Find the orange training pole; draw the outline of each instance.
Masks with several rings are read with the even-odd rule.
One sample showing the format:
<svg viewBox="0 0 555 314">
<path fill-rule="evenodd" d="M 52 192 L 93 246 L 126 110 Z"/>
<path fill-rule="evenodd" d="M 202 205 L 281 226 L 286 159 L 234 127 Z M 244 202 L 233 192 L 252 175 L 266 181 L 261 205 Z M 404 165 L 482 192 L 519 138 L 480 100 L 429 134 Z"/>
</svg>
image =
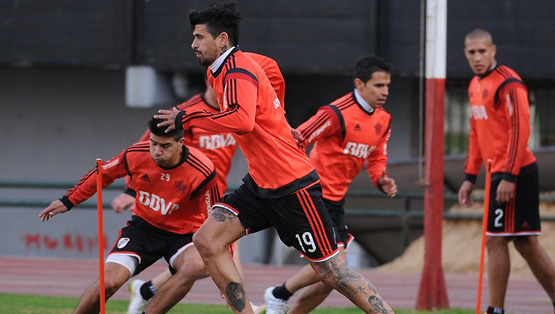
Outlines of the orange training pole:
<svg viewBox="0 0 555 314">
<path fill-rule="evenodd" d="M 484 262 L 485 256 L 486 236 L 488 220 L 489 206 L 489 198 L 491 186 L 491 174 L 490 170 L 491 164 L 491 159 L 488 159 L 486 167 L 486 181 L 485 185 L 484 206 L 483 220 L 482 229 L 482 238 L 481 249 L 480 264 L 479 273 L 478 290 L 476 310 L 476 314 L 480 314 L 481 300 L 482 294 Z"/>
<path fill-rule="evenodd" d="M 96 161 L 98 173 L 97 176 L 97 203 L 98 235 L 98 246 L 99 276 L 100 286 L 99 290 L 100 294 L 100 314 L 106 314 L 105 305 L 105 294 L 104 261 L 104 257 L 103 250 L 104 252 L 103 233 L 102 194 L 102 160 L 97 157 Z"/>
</svg>

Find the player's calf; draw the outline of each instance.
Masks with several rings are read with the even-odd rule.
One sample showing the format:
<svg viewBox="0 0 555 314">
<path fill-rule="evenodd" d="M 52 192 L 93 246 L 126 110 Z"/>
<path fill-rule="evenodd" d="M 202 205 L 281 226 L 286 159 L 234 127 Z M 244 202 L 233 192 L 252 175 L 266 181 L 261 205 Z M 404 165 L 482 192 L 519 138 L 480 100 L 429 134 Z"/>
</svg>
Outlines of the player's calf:
<svg viewBox="0 0 555 314">
<path fill-rule="evenodd" d="M 375 287 L 365 278 L 356 272 L 348 268 L 340 256 L 337 255 L 321 263 L 312 263 L 312 265 L 322 281 L 337 290 L 348 298 L 361 309 L 367 313 L 374 313 L 385 314 L 394 313 L 387 303 L 383 299 L 379 294 Z"/>
</svg>

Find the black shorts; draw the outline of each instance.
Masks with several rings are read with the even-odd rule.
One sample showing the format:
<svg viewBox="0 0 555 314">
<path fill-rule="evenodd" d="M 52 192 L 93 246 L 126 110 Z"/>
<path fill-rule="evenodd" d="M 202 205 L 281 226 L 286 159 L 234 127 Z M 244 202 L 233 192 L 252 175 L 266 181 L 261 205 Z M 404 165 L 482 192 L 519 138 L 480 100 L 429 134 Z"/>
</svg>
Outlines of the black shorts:
<svg viewBox="0 0 555 314">
<path fill-rule="evenodd" d="M 489 204 L 487 236 L 507 236 L 530 235 L 537 235 L 541 234 L 541 222 L 539 214 L 539 181 L 537 164 L 534 163 L 530 165 L 522 168 L 515 182 L 515 196 L 512 201 L 504 204 L 499 204 L 495 201 L 497 188 L 501 181 L 502 177 L 502 173 L 496 173 L 492 174 Z"/>
<path fill-rule="evenodd" d="M 238 217 L 248 233 L 253 233 L 274 226 L 282 242 L 287 245 L 294 247 L 305 255 L 307 259 L 316 262 L 325 260 L 338 253 L 334 227 L 323 202 L 320 184 L 315 184 L 280 198 L 270 199 L 258 197 L 243 184 L 236 191 L 223 197 L 213 208 L 220 207 L 234 212 Z"/>
<path fill-rule="evenodd" d="M 335 228 L 336 232 L 336 237 L 338 246 L 343 246 L 347 248 L 354 238 L 348 231 L 348 227 L 345 222 L 344 215 L 344 200 L 337 202 L 332 201 L 324 199 L 323 200 L 331 220 Z"/>
<path fill-rule="evenodd" d="M 138 216 L 132 216 L 127 226 L 121 229 L 117 239 L 110 253 L 111 254 L 123 254 L 135 257 L 140 261 L 132 276 L 138 274 L 162 257 L 171 265 L 170 260 L 176 254 L 192 244 L 193 233 L 182 235 L 166 231 L 153 226 Z"/>
</svg>

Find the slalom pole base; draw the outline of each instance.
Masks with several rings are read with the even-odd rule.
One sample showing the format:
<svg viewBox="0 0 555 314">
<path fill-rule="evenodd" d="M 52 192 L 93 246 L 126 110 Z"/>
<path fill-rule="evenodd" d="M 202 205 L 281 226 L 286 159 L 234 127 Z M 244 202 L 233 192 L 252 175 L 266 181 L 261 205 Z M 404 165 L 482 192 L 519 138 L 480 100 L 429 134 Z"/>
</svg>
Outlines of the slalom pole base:
<svg viewBox="0 0 555 314">
<path fill-rule="evenodd" d="M 429 310 L 429 311 L 449 308 L 449 304 L 442 266 L 440 264 L 433 267 L 429 265 L 425 265 L 422 274 L 416 308 L 418 310 Z"/>
</svg>

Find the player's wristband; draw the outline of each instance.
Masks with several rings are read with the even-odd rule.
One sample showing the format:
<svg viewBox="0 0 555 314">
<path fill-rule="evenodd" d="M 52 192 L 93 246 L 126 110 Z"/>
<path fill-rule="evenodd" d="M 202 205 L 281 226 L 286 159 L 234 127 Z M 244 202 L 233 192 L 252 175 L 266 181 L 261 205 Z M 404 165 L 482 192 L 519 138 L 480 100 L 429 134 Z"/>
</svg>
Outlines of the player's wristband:
<svg viewBox="0 0 555 314">
<path fill-rule="evenodd" d="M 69 212 L 74 206 L 73 202 L 72 204 L 71 202 L 66 196 L 63 196 L 63 197 L 59 199 L 67 208 Z"/>
<path fill-rule="evenodd" d="M 502 176 L 502 180 L 503 180 L 514 183 L 516 180 L 516 176 L 510 173 L 503 173 Z"/>
<path fill-rule="evenodd" d="M 126 189 L 123 192 L 123 193 L 131 196 L 135 198 L 136 196 L 136 191 L 132 189 L 128 189 L 130 188 Z"/>
<path fill-rule="evenodd" d="M 183 115 L 185 115 L 185 111 L 182 110 L 178 112 L 175 118 L 174 125 L 175 123 L 175 128 L 176 130 L 180 130 L 183 129 L 183 125 L 182 118 L 183 120 Z"/>
<path fill-rule="evenodd" d="M 477 175 L 473 175 L 471 174 L 465 173 L 465 177 L 464 180 L 467 181 L 472 182 L 470 183 L 475 184 L 477 177 Z"/>
</svg>

